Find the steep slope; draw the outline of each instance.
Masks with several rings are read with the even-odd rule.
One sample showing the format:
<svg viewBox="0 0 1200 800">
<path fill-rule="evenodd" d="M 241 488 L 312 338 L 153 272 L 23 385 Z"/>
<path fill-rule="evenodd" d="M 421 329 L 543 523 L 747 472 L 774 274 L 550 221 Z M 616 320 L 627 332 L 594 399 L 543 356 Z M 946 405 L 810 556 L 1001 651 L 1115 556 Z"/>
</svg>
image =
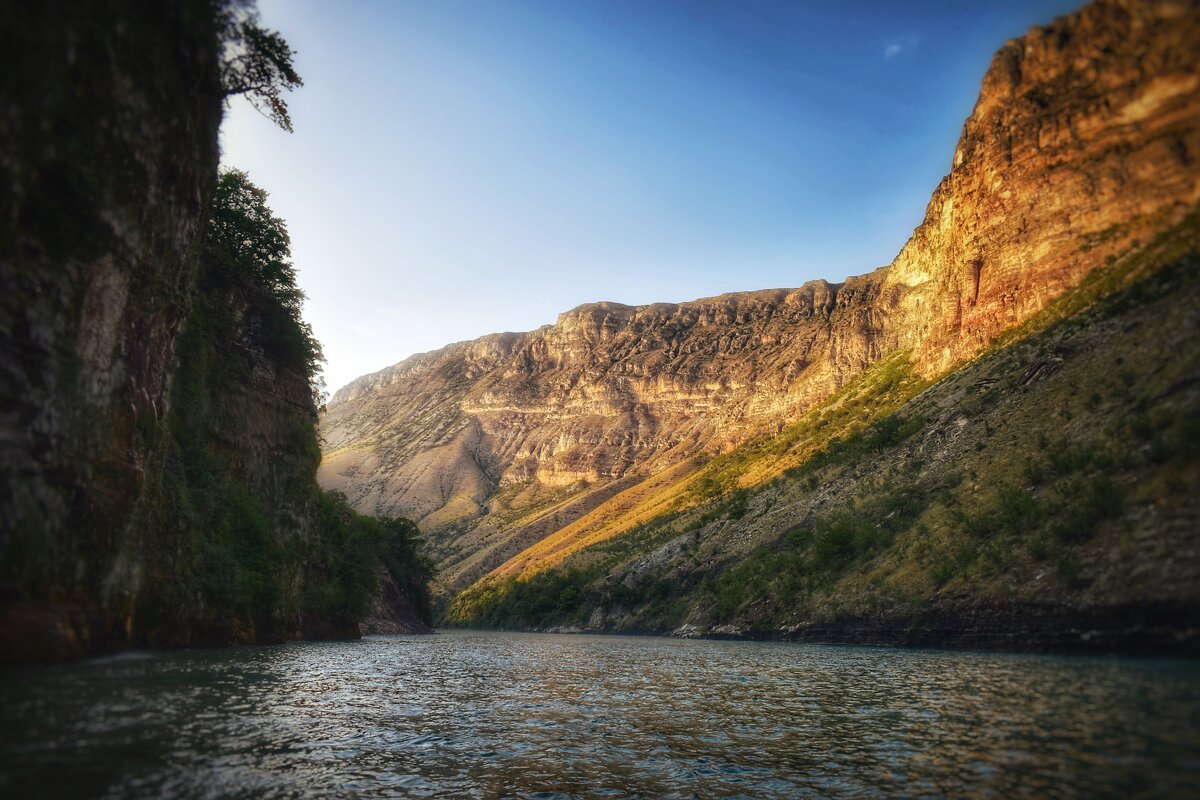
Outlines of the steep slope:
<svg viewBox="0 0 1200 800">
<path fill-rule="evenodd" d="M 529 334 L 498 334 L 418 356 L 349 384 L 335 395 L 321 424 L 325 453 L 319 480 L 346 492 L 357 509 L 370 513 L 406 513 L 419 519 L 438 556 L 447 590 L 458 589 L 494 569 L 522 572 L 531 555 L 569 540 L 570 548 L 638 525 L 687 495 L 697 463 L 763 434 L 777 432 L 887 358 L 903 358 L 912 382 L 927 380 L 974 356 L 1007 329 L 1029 318 L 1106 262 L 1182 219 L 1200 198 L 1200 59 L 1193 44 L 1200 36 L 1196 2 L 1099 2 L 1007 44 L 996 54 L 954 154 L 952 170 L 935 190 L 922 223 L 891 266 L 837 285 L 818 281 L 797 289 L 743 293 L 686 303 L 632 308 L 606 302 L 584 306 Z"/>
<path fill-rule="evenodd" d="M 38 631 L 62 629 L 66 651 L 79 651 L 79 630 L 124 626 L 134 598 L 119 596 L 103 620 L 89 620 L 83 606 L 94 607 L 124 547 L 143 479 L 163 455 L 154 435 L 164 421 L 177 336 L 187 313 L 203 207 L 216 174 L 221 103 L 217 36 L 209 3 L 200 0 L 145 8 L 135 3 L 5 5 L 0 25 L 4 53 L 12 54 L 2 76 L 4 104 L 0 106 L 0 285 L 0 493 L 0 576 L 6 600 L 27 594 L 51 605 L 25 609 L 37 617 L 26 630 L 4 638 L 17 651 Z M 11 633 L 16 623 L 6 618 L 0 633 Z"/>
<path fill-rule="evenodd" d="M 935 191 L 923 221 L 887 271 L 886 284 L 899 298 L 900 345 L 916 351 L 915 365 L 924 374 L 933 374 L 974 355 L 1001 332 L 1027 318 L 1108 259 L 1177 222 L 1200 198 L 1200 58 L 1194 45 L 1200 32 L 1200 6 L 1193 2 L 1099 2 L 1006 44 L 994 57 L 954 153 L 952 170 Z"/>
<path fill-rule="evenodd" d="M 324 485 L 345 490 L 359 510 L 408 513 L 435 527 L 480 517 L 497 489 L 535 483 L 534 499 L 516 498 L 515 507 L 529 509 L 555 490 L 607 483 L 635 471 L 672 464 L 807 408 L 839 385 L 841 372 L 856 373 L 878 356 L 868 331 L 848 335 L 858 324 L 861 293 L 820 283 L 797 290 L 732 295 L 693 303 L 633 308 L 603 302 L 563 314 L 557 323 L 530 334 L 493 336 L 414 358 L 388 371 L 355 382 L 336 394 L 323 421 L 326 455 L 322 473 Z M 841 339 L 854 338 L 854 350 Z"/>
<path fill-rule="evenodd" d="M 703 468 L 719 487 L 714 497 L 692 507 L 669 509 L 635 530 L 509 571 L 499 570 L 457 597 L 446 617 L 459 624 L 815 639 L 1019 649 L 1121 650 L 1131 652 L 1200 653 L 1200 260 L 1200 216 L 1194 215 L 1147 246 L 1128 253 L 1056 302 L 1000 346 L 929 387 L 874 374 L 799 420 L 796 434 L 766 438 Z M 771 479 L 722 495 L 720 476 L 731 469 L 744 475 L 764 461 L 789 467 Z M 879 410 L 897 398 L 908 398 L 895 412 Z M 898 365 L 885 363 L 873 372 L 895 372 Z M 844 436 L 830 439 L 826 430 L 839 427 Z"/>
<path fill-rule="evenodd" d="M 178 345 L 165 430 L 161 463 L 147 475 L 121 555 L 108 578 L 108 584 L 138 600 L 132 610 L 139 642 L 157 646 L 273 642 L 299 638 L 355 637 L 359 621 L 370 609 L 372 577 L 378 572 L 392 595 L 409 599 L 375 610 L 376 617 L 392 610 L 396 628 L 425 629 L 430 615 L 419 581 L 421 570 L 411 546 L 413 526 L 405 520 L 364 520 L 319 490 L 314 478 L 320 455 L 316 435 L 316 406 L 310 382 L 312 341 L 278 297 L 241 265 L 224 264 L 210 227 L 201 255 L 195 295 Z"/>
</svg>

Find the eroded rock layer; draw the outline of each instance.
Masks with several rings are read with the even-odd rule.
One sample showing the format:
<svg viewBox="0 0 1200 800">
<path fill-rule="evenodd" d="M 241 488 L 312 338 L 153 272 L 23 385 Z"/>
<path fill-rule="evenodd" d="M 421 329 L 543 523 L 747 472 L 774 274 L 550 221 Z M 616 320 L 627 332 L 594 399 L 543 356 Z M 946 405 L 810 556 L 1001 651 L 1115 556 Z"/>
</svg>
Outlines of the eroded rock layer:
<svg viewBox="0 0 1200 800">
<path fill-rule="evenodd" d="M 756 433 L 771 432 L 827 397 L 888 353 L 910 351 L 916 373 L 931 377 L 979 353 L 1002 332 L 1022 322 L 1115 255 L 1181 219 L 1200 198 L 1199 5 L 1194 2 L 1099 2 L 1005 44 L 995 56 L 953 156 L 952 169 L 934 192 L 924 220 L 890 266 L 836 285 L 817 280 L 801 287 L 734 294 L 687 303 L 634 307 L 598 302 L 561 314 L 556 323 L 528 333 L 494 335 L 418 355 L 337 391 L 321 424 L 326 453 L 319 477 L 325 486 L 343 490 L 362 512 L 413 515 L 431 534 L 450 585 L 461 585 L 604 504 L 627 476 L 645 476 L 733 446 Z"/>
</svg>

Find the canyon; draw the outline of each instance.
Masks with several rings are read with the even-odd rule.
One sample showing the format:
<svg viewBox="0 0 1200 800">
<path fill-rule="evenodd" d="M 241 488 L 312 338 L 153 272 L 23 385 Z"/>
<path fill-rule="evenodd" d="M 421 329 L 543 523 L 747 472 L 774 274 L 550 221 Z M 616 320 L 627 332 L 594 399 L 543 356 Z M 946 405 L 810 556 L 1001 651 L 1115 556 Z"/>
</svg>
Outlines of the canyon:
<svg viewBox="0 0 1200 800">
<path fill-rule="evenodd" d="M 1198 465 L 1197 206 L 1200 201 L 1200 7 L 1194 2 L 1101 0 L 1000 47 L 921 223 L 890 265 L 843 280 L 644 306 L 591 302 L 532 332 L 495 334 L 415 356 L 339 389 L 321 414 L 313 385 L 321 351 L 304 319 L 286 246 L 266 265 L 241 260 L 241 238 L 220 240 L 221 190 L 241 184 L 250 216 L 286 245 L 287 233 L 246 175 L 217 168 L 230 16 L 245 8 L 196 2 L 155 10 L 30 7 L 3 29 L 7 51 L 25 54 L 3 80 L 8 103 L 0 116 L 0 210 L 10 222 L 0 234 L 0 648 L 4 660 L 68 658 L 131 647 L 185 647 L 425 631 L 432 620 L 423 549 L 439 570 L 432 600 L 444 624 L 706 636 L 765 636 L 989 647 L 1194 652 L 1198 645 Z"/>
<path fill-rule="evenodd" d="M 902 406 L 915 394 L 1039 319 L 1092 279 L 1133 258 L 1165 231 L 1186 242 L 1200 195 L 1200 56 L 1200 17 L 1195 3 L 1100 1 L 1004 44 L 996 53 L 952 155 L 950 171 L 933 192 L 924 219 L 890 265 L 840 282 L 813 281 L 798 288 L 745 292 L 682 303 L 633 307 L 604 302 L 580 306 L 533 332 L 497 334 L 418 355 L 337 390 L 321 420 L 324 455 L 318 476 L 323 486 L 344 492 L 357 510 L 372 514 L 402 514 L 417 520 L 439 568 L 443 603 L 470 586 L 478 593 L 501 583 L 559 569 L 578 552 L 633 533 L 735 490 L 752 491 L 826 446 L 823 437 L 846 436 Z M 757 460 L 712 492 L 714 465 L 781 436 L 824 404 L 838 404 L 884 366 L 904 373 L 903 390 L 878 395 L 841 428 L 784 445 L 774 465 Z M 742 557 L 727 551 L 708 565 L 715 572 Z M 789 526 L 780 523 L 753 539 L 760 544 Z"/>
</svg>

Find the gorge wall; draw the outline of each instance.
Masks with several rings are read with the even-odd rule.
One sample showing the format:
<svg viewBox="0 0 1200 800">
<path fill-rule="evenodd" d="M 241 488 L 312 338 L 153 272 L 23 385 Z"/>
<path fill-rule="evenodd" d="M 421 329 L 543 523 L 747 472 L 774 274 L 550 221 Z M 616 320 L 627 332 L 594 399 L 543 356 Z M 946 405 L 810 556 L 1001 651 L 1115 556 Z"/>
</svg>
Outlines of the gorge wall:
<svg viewBox="0 0 1200 800">
<path fill-rule="evenodd" d="M 78 651 L 93 626 L 103 635 L 122 635 L 135 599 L 109 582 L 114 570 L 136 562 L 132 516 L 145 476 L 163 456 L 154 434 L 163 424 L 177 337 L 187 312 L 203 209 L 218 167 L 217 130 L 222 116 L 217 37 L 209 3 L 193 2 L 145 7 L 136 3 L 105 4 L 50 3 L 4 7 L 0 28 L 9 63 L 0 79 L 6 101 L 0 111 L 0 207 L 4 222 L 0 230 L 0 394 L 5 399 L 0 424 L 0 525 L 6 593 L 46 602 L 26 633 L 36 642 L 47 629 L 61 630 L 62 648 Z M 102 620 L 82 619 L 100 596 L 111 592 L 112 612 Z"/>
<path fill-rule="evenodd" d="M 69 657 L 130 646 L 208 645 L 275 641 L 306 636 L 356 636 L 374 571 L 392 569 L 391 595 L 409 594 L 387 606 L 421 629 L 428 620 L 403 524 L 357 521 L 317 488 L 316 412 L 297 322 L 270 292 L 216 257 L 205 225 L 218 175 L 218 130 L 222 114 L 220 15 L 228 8 L 207 1 L 7 4 L 0 12 L 0 48 L 9 56 L 0 87 L 0 382 L 0 661 Z"/>
<path fill-rule="evenodd" d="M 891 265 L 835 285 L 819 280 L 797 289 L 748 292 L 684 303 L 629 307 L 613 303 L 589 304 L 560 315 L 556 324 L 527 333 L 493 335 L 422 354 L 353 382 L 336 393 L 321 424 L 325 453 L 318 479 L 347 493 L 355 508 L 368 513 L 403 513 L 419 519 L 440 560 L 447 589 L 461 588 L 555 533 L 586 523 L 599 530 L 606 509 L 621 510 L 622 497 L 664 474 L 679 478 L 705 459 L 757 436 L 775 433 L 890 354 L 904 353 L 915 374 L 929 379 L 980 353 L 1003 332 L 1029 318 L 1098 268 L 1184 218 L 1200 199 L 1200 62 L 1194 44 L 1200 37 L 1200 16 L 1195 2 L 1097 2 L 1005 45 L 995 56 L 953 155 L 951 171 L 935 190 L 923 221 Z"/>
<path fill-rule="evenodd" d="M 1098 2 L 1006 44 L 996 53 L 982 83 L 980 96 L 954 151 L 951 171 L 935 190 L 923 221 L 886 272 L 885 291 L 897 301 L 896 325 L 901 346 L 916 349 L 918 368 L 931 375 L 976 354 L 1002 331 L 1020 322 L 1116 254 L 1177 222 L 1200 198 L 1200 124 L 1200 61 L 1193 46 L 1200 26 L 1194 2 Z"/>
</svg>

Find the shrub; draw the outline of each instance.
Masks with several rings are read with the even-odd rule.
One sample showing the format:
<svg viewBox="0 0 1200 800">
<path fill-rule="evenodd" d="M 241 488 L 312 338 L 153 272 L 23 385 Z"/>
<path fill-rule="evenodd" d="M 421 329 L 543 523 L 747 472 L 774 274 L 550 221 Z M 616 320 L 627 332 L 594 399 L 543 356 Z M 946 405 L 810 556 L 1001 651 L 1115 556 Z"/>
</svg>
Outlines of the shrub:
<svg viewBox="0 0 1200 800">
<path fill-rule="evenodd" d="M 307 616 L 336 623 L 349 623 L 361 618 L 367 610 L 377 587 L 377 574 L 385 569 L 426 620 L 430 617 L 427 583 L 432 576 L 432 564 L 420 553 L 417 527 L 408 520 L 400 518 L 374 518 L 356 513 L 349 506 L 344 495 L 338 492 L 321 492 L 318 501 L 316 542 L 310 549 L 305 567 L 302 609 Z"/>
<path fill-rule="evenodd" d="M 1069 482 L 1060 490 L 1065 502 L 1064 512 L 1051 529 L 1055 538 L 1064 543 L 1078 543 L 1091 538 L 1100 522 L 1119 516 L 1124 507 L 1124 493 L 1107 474 L 1098 474 L 1082 485 L 1077 481 Z"/>
<path fill-rule="evenodd" d="M 999 497 L 999 514 L 998 523 L 1001 528 L 1011 533 L 1020 533 L 1035 523 L 1041 516 L 1042 510 L 1032 494 L 1026 490 L 1007 484 L 1000 486 Z"/>
<path fill-rule="evenodd" d="M 1022 471 L 1022 475 L 1027 485 L 1036 487 L 1042 485 L 1046 478 L 1046 473 L 1044 464 L 1039 460 L 1029 457 L 1026 461 Z"/>
</svg>

